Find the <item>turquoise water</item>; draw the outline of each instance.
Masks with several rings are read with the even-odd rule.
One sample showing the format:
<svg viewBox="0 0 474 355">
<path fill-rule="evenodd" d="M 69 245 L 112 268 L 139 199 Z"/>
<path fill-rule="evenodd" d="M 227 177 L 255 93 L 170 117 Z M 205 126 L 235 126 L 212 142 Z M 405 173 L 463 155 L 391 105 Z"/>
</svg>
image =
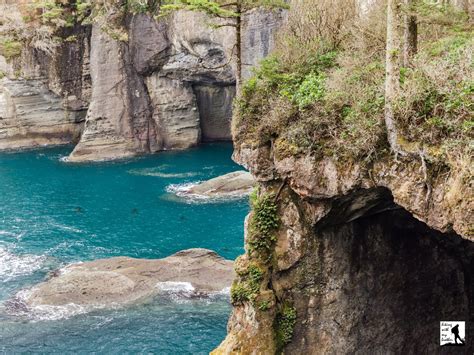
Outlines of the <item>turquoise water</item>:
<svg viewBox="0 0 474 355">
<path fill-rule="evenodd" d="M 70 165 L 60 160 L 69 153 L 70 148 L 57 148 L 45 150 L 0 154 L 0 302 L 4 302 L 20 290 L 42 280 L 48 272 L 69 263 L 122 255 L 141 258 L 161 258 L 183 249 L 201 247 L 214 250 L 226 258 L 233 259 L 243 252 L 243 221 L 249 205 L 245 200 L 207 203 L 180 200 L 166 190 L 173 186 L 199 181 L 240 169 L 231 159 L 232 147 L 226 144 L 212 144 L 184 152 L 167 152 L 152 156 L 120 162 L 82 165 Z M 36 320 L 10 314 L 0 305 L 0 352 L 34 351 L 39 352 L 73 352 L 86 353 L 94 351 L 109 353 L 125 352 L 184 353 L 207 353 L 224 338 L 230 307 L 226 298 L 204 300 L 162 299 L 143 305 L 109 311 L 100 311 L 59 320 Z"/>
</svg>

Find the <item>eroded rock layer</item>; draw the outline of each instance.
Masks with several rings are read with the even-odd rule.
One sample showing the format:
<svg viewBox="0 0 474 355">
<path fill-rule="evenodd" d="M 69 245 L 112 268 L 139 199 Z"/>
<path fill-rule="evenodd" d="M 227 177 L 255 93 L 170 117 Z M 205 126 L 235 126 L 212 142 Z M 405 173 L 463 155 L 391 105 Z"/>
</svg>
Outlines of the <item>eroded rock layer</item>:
<svg viewBox="0 0 474 355">
<path fill-rule="evenodd" d="M 235 95 L 235 30 L 230 26 L 210 27 L 210 18 L 199 12 L 178 11 L 169 16 L 157 19 L 149 13 L 129 13 L 116 4 L 95 18 L 92 25 L 75 24 L 53 29 L 58 40 L 25 45 L 20 56 L 7 61 L 0 56 L 0 72 L 13 80 L 40 80 L 48 90 L 58 96 L 51 110 L 62 111 L 64 117 L 79 112 L 86 123 L 75 126 L 75 135 L 70 134 L 70 129 L 58 129 L 69 122 L 57 116 L 42 117 L 33 124 L 41 128 L 41 144 L 73 143 L 80 137 L 79 142 L 68 159 L 73 162 L 108 160 L 172 149 L 185 149 L 206 141 L 231 140 L 230 123 L 232 115 L 232 102 Z M 242 43 L 242 54 L 244 61 L 244 77 L 248 76 L 251 68 L 271 51 L 276 31 L 285 18 L 281 11 L 255 10 L 245 16 Z M 19 129 L 23 132 L 21 147 L 38 146 L 38 136 L 30 133 L 24 118 L 3 114 L 5 120 L 3 137 L 17 136 Z M 22 4 L 1 7 L 14 15 L 5 15 L 4 31 L 8 32 L 13 22 L 16 29 L 29 28 L 23 21 Z M 0 149 L 15 148 L 21 145 L 5 139 L 0 145 Z M 4 99 L 2 104 L 4 111 L 14 112 L 13 103 Z M 40 31 L 52 31 L 43 25 Z M 9 82 L 2 85 L 6 92 Z M 59 137 L 53 141 L 48 136 Z M 44 35 L 39 32 L 35 38 Z M 54 124 L 56 128 L 48 130 Z"/>
<path fill-rule="evenodd" d="M 78 140 L 80 135 L 84 117 L 81 112 L 67 111 L 63 109 L 61 98 L 48 90 L 40 80 L 13 80 L 3 79 L 0 89 L 0 150 L 26 148 L 47 145 L 67 144 Z"/>
<path fill-rule="evenodd" d="M 387 154 L 369 164 L 353 162 L 340 163 L 335 160 L 302 154 L 293 156 L 276 154 L 275 145 L 256 147 L 244 142 L 237 146 L 234 158 L 248 168 L 260 183 L 260 196 L 246 222 L 246 254 L 236 261 L 237 278 L 233 287 L 234 312 L 229 322 L 229 335 L 214 353 L 295 353 L 322 354 L 394 352 L 399 353 L 437 352 L 439 348 L 439 322 L 446 318 L 463 320 L 474 319 L 474 282 L 474 240 L 470 223 L 473 209 L 472 186 L 464 183 L 466 176 L 456 171 L 430 174 L 427 180 L 422 159 L 395 159 Z M 467 338 L 474 336 L 470 329 Z"/>
</svg>

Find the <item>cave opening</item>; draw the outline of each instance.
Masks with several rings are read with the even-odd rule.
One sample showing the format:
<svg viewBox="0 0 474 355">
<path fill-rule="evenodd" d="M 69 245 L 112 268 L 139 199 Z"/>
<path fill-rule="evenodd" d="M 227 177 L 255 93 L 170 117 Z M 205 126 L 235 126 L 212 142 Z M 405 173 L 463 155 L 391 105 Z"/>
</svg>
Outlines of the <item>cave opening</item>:
<svg viewBox="0 0 474 355">
<path fill-rule="evenodd" d="M 236 92 L 235 85 L 224 85 L 201 84 L 192 86 L 196 97 L 200 120 L 201 142 L 232 141 L 231 129 L 232 109 L 233 102 Z"/>
<path fill-rule="evenodd" d="M 294 335 L 294 341 L 288 345 L 288 353 L 306 348 L 310 353 L 316 349 L 331 353 L 371 353 L 375 352 L 406 353 L 440 353 L 449 353 L 458 349 L 440 348 L 440 321 L 466 321 L 466 345 L 461 349 L 472 353 L 474 328 L 468 324 L 474 320 L 474 244 L 453 232 L 443 233 L 429 227 L 393 201 L 393 197 L 388 189 L 362 190 L 354 196 L 348 196 L 334 202 L 332 212 L 315 226 L 313 240 L 301 264 L 305 269 L 293 296 L 299 316 Z M 292 277 L 291 272 L 285 277 Z"/>
</svg>

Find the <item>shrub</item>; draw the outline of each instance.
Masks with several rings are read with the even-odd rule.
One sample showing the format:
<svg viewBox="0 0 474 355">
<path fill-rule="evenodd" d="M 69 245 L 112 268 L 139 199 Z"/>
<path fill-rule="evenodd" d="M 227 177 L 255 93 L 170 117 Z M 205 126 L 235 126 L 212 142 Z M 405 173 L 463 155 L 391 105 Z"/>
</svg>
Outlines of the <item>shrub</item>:
<svg viewBox="0 0 474 355">
<path fill-rule="evenodd" d="M 389 153 L 384 122 L 385 44 L 385 13 L 382 4 L 375 6 L 363 21 L 349 15 L 354 11 L 344 0 L 315 2 L 303 0 L 292 6 L 287 25 L 277 39 L 276 50 L 271 57 L 264 60 L 252 79 L 246 83 L 234 111 L 233 132 L 236 144 L 243 142 L 253 146 L 272 145 L 276 158 L 310 153 L 317 158 L 328 156 L 343 163 L 349 161 L 367 162 Z M 410 68 L 400 68 L 401 94 L 395 108 L 395 118 L 400 131 L 401 145 L 405 142 L 416 149 L 424 149 L 428 160 L 449 161 L 451 166 L 457 160 L 472 156 L 472 124 L 474 95 L 473 90 L 472 53 L 474 33 L 466 14 L 446 5 L 422 4 L 405 12 L 416 11 L 419 21 L 419 51 Z M 327 29 L 324 23 L 331 24 Z M 331 32 L 330 26 L 336 26 Z"/>
<path fill-rule="evenodd" d="M 404 138 L 408 143 L 416 145 L 420 149 L 424 149 L 436 153 L 428 154 L 432 162 L 454 161 L 456 157 L 472 155 L 470 141 L 473 137 L 472 120 L 474 116 L 474 78 L 472 74 L 472 49 L 474 45 L 474 31 L 470 30 L 464 31 L 456 30 L 438 40 L 427 43 L 415 59 L 415 68 L 407 71 L 402 86 L 401 94 L 395 108 L 395 114 Z"/>
<path fill-rule="evenodd" d="M 263 300 L 259 302 L 257 306 L 260 311 L 268 311 L 266 310 L 270 309 L 270 302 L 267 300 Z"/>
<path fill-rule="evenodd" d="M 6 58 L 8 60 L 12 60 L 12 59 L 21 55 L 22 47 L 22 43 L 19 41 L 13 39 L 7 38 L 3 38 L 1 39 L 0 40 L 0 54 Z"/>
<path fill-rule="evenodd" d="M 250 300 L 252 295 L 251 291 L 247 286 L 245 283 L 235 282 L 232 284 L 231 291 L 231 300 L 232 304 L 239 304 Z"/>
</svg>

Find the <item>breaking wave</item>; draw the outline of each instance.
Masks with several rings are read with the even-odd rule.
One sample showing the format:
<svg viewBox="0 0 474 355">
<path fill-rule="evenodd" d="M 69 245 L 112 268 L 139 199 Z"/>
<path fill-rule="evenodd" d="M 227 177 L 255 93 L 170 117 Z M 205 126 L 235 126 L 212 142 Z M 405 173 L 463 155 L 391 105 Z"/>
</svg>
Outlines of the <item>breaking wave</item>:
<svg viewBox="0 0 474 355">
<path fill-rule="evenodd" d="M 206 194 L 202 194 L 190 193 L 191 189 L 199 184 L 203 181 L 197 181 L 193 182 L 176 184 L 171 184 L 166 187 L 166 192 L 171 195 L 176 196 L 175 201 L 179 202 L 194 203 L 215 203 L 231 201 L 240 200 L 248 198 L 248 195 L 240 192 L 223 194 L 222 196 L 217 195 L 212 197 Z"/>
<path fill-rule="evenodd" d="M 46 256 L 31 255 L 29 254 L 21 255 L 17 255 L 10 252 L 6 249 L 0 246 L 0 282 L 6 282 L 23 275 L 29 275 L 42 268 L 46 260 Z"/>
<path fill-rule="evenodd" d="M 156 287 L 160 292 L 164 293 L 182 295 L 188 295 L 190 296 L 195 294 L 195 289 L 192 285 L 192 284 L 188 282 L 183 282 L 168 281 L 164 282 L 157 282 Z"/>
<path fill-rule="evenodd" d="M 5 305 L 7 312 L 13 315 L 27 318 L 32 321 L 40 321 L 64 319 L 91 311 L 92 309 L 100 307 L 86 307 L 72 303 L 64 305 L 42 305 L 30 306 L 27 302 L 34 289 L 33 287 L 32 289 L 22 290 L 17 293 L 12 299 L 7 301 Z"/>
</svg>

